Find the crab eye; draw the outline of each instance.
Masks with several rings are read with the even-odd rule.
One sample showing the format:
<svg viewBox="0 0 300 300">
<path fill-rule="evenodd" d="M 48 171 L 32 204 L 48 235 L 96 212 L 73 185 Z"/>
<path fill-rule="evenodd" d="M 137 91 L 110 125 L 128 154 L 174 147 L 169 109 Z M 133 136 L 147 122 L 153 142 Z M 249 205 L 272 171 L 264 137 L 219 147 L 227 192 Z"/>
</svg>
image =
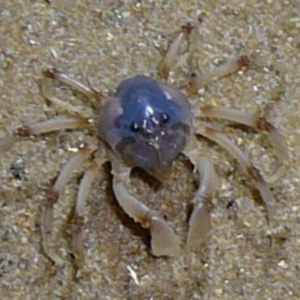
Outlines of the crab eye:
<svg viewBox="0 0 300 300">
<path fill-rule="evenodd" d="M 169 115 L 167 113 L 163 113 L 162 116 L 162 123 L 165 124 L 169 121 Z"/>
<path fill-rule="evenodd" d="M 130 126 L 130 130 L 133 132 L 138 132 L 140 129 L 140 127 L 137 122 L 132 122 Z"/>
</svg>

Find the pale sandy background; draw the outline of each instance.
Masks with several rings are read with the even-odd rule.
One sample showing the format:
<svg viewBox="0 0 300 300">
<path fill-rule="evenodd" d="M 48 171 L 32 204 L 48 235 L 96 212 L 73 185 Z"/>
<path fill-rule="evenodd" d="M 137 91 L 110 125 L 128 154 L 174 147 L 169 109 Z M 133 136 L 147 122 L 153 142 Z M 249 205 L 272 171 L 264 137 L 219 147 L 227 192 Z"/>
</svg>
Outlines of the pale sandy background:
<svg viewBox="0 0 300 300">
<path fill-rule="evenodd" d="M 218 176 L 218 192 L 213 203 L 211 238 L 200 252 L 182 255 L 179 259 L 155 259 L 149 253 L 147 235 L 122 214 L 112 194 L 109 164 L 100 173 L 88 200 L 85 248 L 87 265 L 76 275 L 70 262 L 60 266 L 53 265 L 41 250 L 40 213 L 44 198 L 42 188 L 53 179 L 70 156 L 70 147 L 77 147 L 89 138 L 84 132 L 53 134 L 35 141 L 19 143 L 0 159 L 0 299 L 225 299 L 300 299 L 300 247 L 299 162 L 300 136 L 299 123 L 300 71 L 300 24 L 299 1 L 233 1 L 78 1 L 17 1 L 1 0 L 0 7 L 0 136 L 4 136 L 6 131 L 19 125 L 48 119 L 58 114 L 56 108 L 46 103 L 39 93 L 38 82 L 45 67 L 54 66 L 83 82 L 89 82 L 106 95 L 114 89 L 120 80 L 138 73 L 155 76 L 167 48 L 182 24 L 191 19 L 198 25 L 183 51 L 171 80 L 178 85 L 184 83 L 189 71 L 200 69 L 202 72 L 240 53 L 258 53 L 266 58 L 263 68 L 253 68 L 214 83 L 191 100 L 195 111 L 199 105 L 210 104 L 232 106 L 267 117 L 277 126 L 287 143 L 290 155 L 289 172 L 272 188 L 276 201 L 275 227 L 269 229 L 263 205 L 257 202 L 249 181 L 226 152 L 213 144 L 202 141 L 204 151 L 208 151 L 216 165 Z M 190 165 L 180 158 L 169 181 L 161 188 L 154 183 L 134 177 L 132 191 L 151 206 L 164 212 L 184 242 L 186 234 L 186 210 L 196 186 L 191 174 Z M 240 144 L 264 174 L 269 174 L 275 167 L 274 153 L 265 135 L 233 128 L 227 128 L 233 139 Z M 53 246 L 62 256 L 66 256 L 70 243 L 70 228 L 68 217 L 73 206 L 82 169 L 78 170 L 56 210 L 56 217 Z M 58 93 L 62 99 L 87 107 L 87 100 L 58 85 Z M 12 163 L 21 180 L 15 179 L 10 168 Z M 270 250 L 270 235 L 274 236 L 274 249 Z M 131 276 L 128 267 L 136 272 L 137 282 Z"/>
</svg>

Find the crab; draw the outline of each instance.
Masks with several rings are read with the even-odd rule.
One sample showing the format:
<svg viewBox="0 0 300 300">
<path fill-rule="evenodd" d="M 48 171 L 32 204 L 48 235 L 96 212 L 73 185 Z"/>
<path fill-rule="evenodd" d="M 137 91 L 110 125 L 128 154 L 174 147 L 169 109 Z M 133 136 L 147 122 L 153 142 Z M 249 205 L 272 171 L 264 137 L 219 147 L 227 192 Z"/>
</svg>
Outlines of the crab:
<svg viewBox="0 0 300 300">
<path fill-rule="evenodd" d="M 0 156 L 12 147 L 18 140 L 62 130 L 98 129 L 97 146 L 85 145 L 74 154 L 63 168 L 47 193 L 41 220 L 41 231 L 43 248 L 47 256 L 57 264 L 64 261 L 50 246 L 54 207 L 60 198 L 75 169 L 84 161 L 91 158 L 90 167 L 85 172 L 80 183 L 76 202 L 72 240 L 73 254 L 80 267 L 84 260 L 83 232 L 85 203 L 91 186 L 103 164 L 108 161 L 112 163 L 113 185 L 113 192 L 121 208 L 133 219 L 150 232 L 151 238 L 151 250 L 154 256 L 164 256 L 177 257 L 181 251 L 180 241 L 167 221 L 156 211 L 151 209 L 129 192 L 131 169 L 136 168 L 143 169 L 151 176 L 162 182 L 167 178 L 177 157 L 183 154 L 190 160 L 199 179 L 199 186 L 193 198 L 193 210 L 189 219 L 189 229 L 187 237 L 186 248 L 190 251 L 202 244 L 206 239 L 210 231 L 210 205 L 216 186 L 214 167 L 209 157 L 201 151 L 197 137 L 202 136 L 222 146 L 236 159 L 241 167 L 253 182 L 254 187 L 258 190 L 267 210 L 268 219 L 272 222 L 274 211 L 274 199 L 269 186 L 276 182 L 286 172 L 285 163 L 287 156 L 284 140 L 272 124 L 263 118 L 231 108 L 207 106 L 198 109 L 196 115 L 192 114 L 191 106 L 186 95 L 172 85 L 165 83 L 168 79 L 171 68 L 174 64 L 182 44 L 188 37 L 193 28 L 192 24 L 186 24 L 181 30 L 169 47 L 160 74 L 164 81 L 156 81 L 146 76 L 140 75 L 122 81 L 118 86 L 114 95 L 104 100 L 96 120 L 86 117 L 81 109 L 64 102 L 53 96 L 51 84 L 54 79 L 102 103 L 102 95 L 90 86 L 82 84 L 56 69 L 50 68 L 45 71 L 41 91 L 46 99 L 64 109 L 69 116 L 53 119 L 27 126 L 21 126 L 5 136 L 0 142 Z M 194 127 L 193 120 L 200 117 L 223 119 L 236 122 L 258 130 L 266 131 L 281 163 L 270 177 L 265 179 L 238 146 L 219 131 L 208 125 Z M 192 77 L 184 87 L 188 95 L 196 94 L 199 89 L 217 78 L 223 77 L 249 66 L 250 61 L 248 56 L 239 56 L 217 67 L 204 75 Z"/>
</svg>

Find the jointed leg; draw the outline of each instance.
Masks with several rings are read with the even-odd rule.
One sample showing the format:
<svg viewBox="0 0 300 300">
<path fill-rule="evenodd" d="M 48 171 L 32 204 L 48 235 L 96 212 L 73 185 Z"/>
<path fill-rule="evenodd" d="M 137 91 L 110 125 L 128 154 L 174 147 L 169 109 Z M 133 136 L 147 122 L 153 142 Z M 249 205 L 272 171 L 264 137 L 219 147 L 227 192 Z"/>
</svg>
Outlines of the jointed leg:
<svg viewBox="0 0 300 300">
<path fill-rule="evenodd" d="M 162 67 L 161 76 L 163 79 L 167 80 L 171 69 L 175 62 L 178 56 L 180 48 L 182 44 L 188 37 L 193 29 L 193 25 L 188 23 L 184 26 L 182 26 L 181 31 L 179 34 L 172 43 L 167 53 Z"/>
<path fill-rule="evenodd" d="M 56 69 L 52 68 L 45 70 L 44 75 L 45 77 L 57 80 L 62 83 L 80 92 L 88 97 L 99 99 L 101 95 L 98 91 L 87 85 L 80 83 L 80 82 L 69 77 L 65 74 Z"/>
<path fill-rule="evenodd" d="M 86 117 L 82 109 L 82 108 L 72 105 L 57 98 L 53 94 L 51 84 L 51 80 L 57 80 L 62 83 L 74 89 L 83 94 L 89 98 L 96 98 L 96 100 L 100 100 L 101 96 L 99 92 L 94 89 L 75 80 L 70 78 L 65 74 L 53 68 L 47 70 L 43 72 L 44 78 L 42 82 L 41 88 L 41 92 L 45 99 L 56 105 L 61 108 L 65 112 L 74 115 L 82 117 Z"/>
<path fill-rule="evenodd" d="M 184 86 L 186 89 L 188 94 L 195 94 L 201 88 L 205 86 L 211 82 L 219 78 L 227 76 L 231 74 L 249 66 L 250 62 L 248 56 L 243 55 L 233 59 L 217 67 L 198 76 L 191 78 L 189 82 Z M 181 32 L 175 39 L 172 43 L 167 53 L 162 67 L 161 76 L 163 79 L 167 80 L 171 69 L 175 62 L 179 54 L 180 48 L 184 41 L 186 41 L 194 27 L 192 24 L 189 23 L 182 27 Z"/>
<path fill-rule="evenodd" d="M 134 197 L 127 191 L 127 187 L 130 180 L 130 169 L 118 162 L 113 162 L 113 189 L 116 197 L 120 205 L 127 214 L 137 222 L 138 222 L 145 228 L 149 229 L 152 237 L 151 244 L 152 251 L 155 256 L 175 256 L 179 255 L 180 249 L 180 244 L 178 239 L 169 225 L 163 218 L 159 216 L 157 212 L 149 208 Z"/>
<path fill-rule="evenodd" d="M 249 58 L 246 56 L 240 56 L 227 62 L 213 69 L 214 70 L 207 71 L 203 74 L 197 76 L 190 79 L 190 81 L 185 87 L 187 91 L 188 94 L 196 94 L 200 88 L 204 87 L 205 86 L 211 82 L 223 77 L 227 76 L 231 74 L 240 70 L 240 69 L 248 67 L 250 63 Z"/>
<path fill-rule="evenodd" d="M 208 117 L 225 119 L 243 124 L 253 128 L 257 130 L 262 130 L 266 131 L 269 135 L 273 146 L 281 162 L 281 165 L 273 175 L 266 179 L 267 183 L 271 184 L 275 183 L 278 179 L 282 177 L 286 170 L 286 163 L 288 159 L 288 155 L 286 147 L 284 140 L 273 125 L 263 118 L 257 117 L 249 113 L 239 111 L 231 108 L 206 106 L 200 109 L 199 117 Z"/>
<path fill-rule="evenodd" d="M 193 147 L 188 147 L 184 153 L 191 161 L 199 173 L 200 177 L 199 179 L 200 184 L 198 189 L 195 195 L 193 200 L 194 208 L 189 221 L 189 229 L 187 241 L 187 247 L 189 251 L 195 248 L 205 241 L 210 231 L 211 227 L 209 206 L 213 196 L 215 189 L 216 185 L 214 168 L 211 162 L 208 157 L 201 156 L 196 146 L 189 144 Z"/>
<path fill-rule="evenodd" d="M 71 118 L 62 118 L 58 119 L 54 119 L 39 123 L 27 126 L 22 126 L 14 130 L 12 134 L 9 134 L 0 141 L 0 155 L 10 149 L 19 138 L 24 137 L 28 137 L 35 136 L 51 132 L 68 129 L 76 129 L 74 130 L 80 129 L 87 128 L 91 126 L 87 119 Z"/>
<path fill-rule="evenodd" d="M 57 263 L 62 263 L 63 261 L 59 256 L 54 253 L 50 247 L 49 242 L 50 241 L 53 222 L 53 209 L 63 191 L 64 191 L 66 185 L 71 178 L 74 170 L 86 159 L 95 151 L 95 149 L 89 148 L 83 148 L 78 151 L 68 162 L 64 167 L 53 185 L 48 192 L 45 206 L 42 215 L 41 226 L 43 247 L 45 252 L 50 259 Z"/>
<path fill-rule="evenodd" d="M 91 186 L 96 177 L 99 170 L 103 164 L 107 160 L 104 154 L 99 151 L 95 154 L 95 158 L 91 164 L 89 168 L 85 173 L 82 179 L 80 184 L 76 202 L 75 214 L 74 219 L 74 224 L 72 242 L 73 252 L 76 259 L 76 263 L 79 268 L 83 265 L 84 257 L 84 251 L 83 247 L 84 243 L 83 236 L 84 216 L 84 212 L 86 199 L 91 188 Z"/>
<path fill-rule="evenodd" d="M 266 206 L 267 211 L 270 224 L 273 221 L 274 207 L 275 202 L 272 194 L 268 187 L 267 183 L 265 182 L 258 169 L 253 166 L 247 156 L 230 140 L 226 136 L 214 129 L 209 127 L 206 127 L 202 129 L 197 129 L 196 133 L 205 137 L 219 144 L 227 150 L 239 163 L 244 171 L 253 181 L 255 186 L 259 191 L 262 199 Z"/>
</svg>

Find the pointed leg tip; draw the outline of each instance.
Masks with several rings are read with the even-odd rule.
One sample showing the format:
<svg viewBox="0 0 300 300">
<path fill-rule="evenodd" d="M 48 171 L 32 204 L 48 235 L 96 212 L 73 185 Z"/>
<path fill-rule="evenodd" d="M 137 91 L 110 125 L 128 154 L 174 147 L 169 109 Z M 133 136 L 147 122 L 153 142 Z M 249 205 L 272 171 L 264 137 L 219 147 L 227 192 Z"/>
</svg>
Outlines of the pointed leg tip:
<svg viewBox="0 0 300 300">
<path fill-rule="evenodd" d="M 154 243 L 151 243 L 152 254 L 157 257 L 178 257 L 180 254 L 181 250 L 179 244 L 169 245 L 171 244 L 165 245 L 154 245 Z"/>
<path fill-rule="evenodd" d="M 157 219 L 153 218 L 152 221 L 152 225 L 150 228 L 152 238 L 151 241 L 151 247 L 153 255 L 158 257 L 163 256 L 174 257 L 179 256 L 180 252 L 180 241 L 171 228 L 165 221 L 159 218 Z"/>
<path fill-rule="evenodd" d="M 49 250 L 44 249 L 47 257 L 55 264 L 58 265 L 62 265 L 66 263 L 67 261 L 68 260 L 64 259 L 55 253 L 51 250 L 47 249 Z"/>
<path fill-rule="evenodd" d="M 211 230 L 211 222 L 210 215 L 209 211 L 205 205 L 198 205 L 194 210 L 191 217 L 189 222 L 190 228 L 188 233 L 187 244 L 187 248 L 189 251 L 197 248 L 206 241 L 208 237 Z"/>
</svg>

